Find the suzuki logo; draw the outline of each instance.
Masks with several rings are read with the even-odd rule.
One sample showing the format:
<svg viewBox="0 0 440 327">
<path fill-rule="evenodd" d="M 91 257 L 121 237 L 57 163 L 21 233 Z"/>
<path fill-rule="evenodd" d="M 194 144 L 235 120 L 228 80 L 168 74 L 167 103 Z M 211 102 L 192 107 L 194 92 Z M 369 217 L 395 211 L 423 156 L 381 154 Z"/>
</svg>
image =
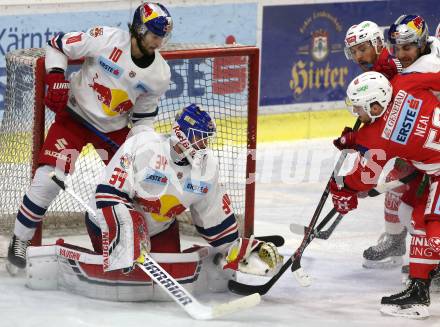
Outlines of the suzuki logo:
<svg viewBox="0 0 440 327">
<path fill-rule="evenodd" d="M 58 151 L 64 150 L 68 144 L 68 142 L 63 138 L 57 140 L 55 146 Z"/>
</svg>

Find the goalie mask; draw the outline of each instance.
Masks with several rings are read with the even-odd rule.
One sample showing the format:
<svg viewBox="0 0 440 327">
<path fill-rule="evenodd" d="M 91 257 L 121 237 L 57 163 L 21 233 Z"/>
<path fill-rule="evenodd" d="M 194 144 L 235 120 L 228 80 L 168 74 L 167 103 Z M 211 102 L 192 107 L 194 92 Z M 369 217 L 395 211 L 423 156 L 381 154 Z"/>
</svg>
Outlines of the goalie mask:
<svg viewBox="0 0 440 327">
<path fill-rule="evenodd" d="M 412 44 L 416 44 L 418 48 L 421 48 L 427 44 L 427 39 L 429 35 L 428 27 L 425 21 L 421 16 L 415 15 L 401 15 L 390 27 L 388 34 L 389 41 L 395 53 L 394 47 L 397 45 Z"/>
<path fill-rule="evenodd" d="M 356 116 L 359 116 L 360 111 L 364 111 L 373 121 L 383 115 L 391 100 L 392 96 L 392 86 L 385 76 L 377 72 L 365 72 L 354 79 L 349 85 L 347 89 L 347 96 L 346 103 L 351 113 Z M 377 102 L 384 108 L 378 113 L 373 113 L 371 110 L 372 105 Z"/>
<path fill-rule="evenodd" d="M 376 23 L 369 21 L 364 21 L 356 25 L 354 25 L 349 28 L 346 34 L 345 41 L 345 46 L 344 50 L 347 60 L 353 60 L 353 57 L 350 48 L 356 45 L 364 43 L 369 41 L 374 48 L 377 54 L 380 53 L 379 49 L 379 45 L 384 45 L 384 37 L 382 32 Z"/>
<path fill-rule="evenodd" d="M 162 5 L 158 3 L 144 3 L 137 8 L 134 14 L 132 23 L 129 27 L 132 34 L 136 39 L 138 43 L 149 32 L 150 32 L 162 38 L 162 46 L 164 46 L 170 38 L 173 27 L 173 22 L 169 11 Z"/>
<path fill-rule="evenodd" d="M 172 130 L 171 138 L 173 145 L 177 145 L 182 152 L 179 156 L 181 160 L 185 158 L 191 163 L 193 163 L 195 159 L 203 159 L 209 149 L 210 145 L 213 141 L 216 131 L 216 127 L 214 122 L 208 113 L 195 104 L 191 104 L 176 115 L 176 120 Z"/>
</svg>

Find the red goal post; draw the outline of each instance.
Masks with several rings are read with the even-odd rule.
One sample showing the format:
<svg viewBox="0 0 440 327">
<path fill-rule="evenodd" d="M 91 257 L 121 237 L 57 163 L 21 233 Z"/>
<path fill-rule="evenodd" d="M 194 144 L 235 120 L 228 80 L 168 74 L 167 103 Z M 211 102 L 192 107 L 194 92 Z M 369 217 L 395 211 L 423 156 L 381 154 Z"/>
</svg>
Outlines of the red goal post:
<svg viewBox="0 0 440 327">
<path fill-rule="evenodd" d="M 239 221 L 241 234 L 248 236 L 253 233 L 254 219 L 255 173 L 256 163 L 256 138 L 259 80 L 259 49 L 251 46 L 171 45 L 160 53 L 169 62 L 172 72 L 172 82 L 165 96 L 161 98 L 158 116 L 155 123 L 156 131 L 163 133 L 168 133 L 176 111 L 193 102 L 198 103 L 214 117 L 218 127 L 217 140 L 214 145 L 214 150 L 220 161 L 220 179 L 231 198 L 233 206 Z M 54 117 L 53 113 L 44 108 L 45 73 L 43 49 L 23 49 L 8 53 L 6 57 L 7 79 L 4 113 L 0 130 L 0 194 L 3 200 L 0 210 L 0 234 L 12 234 L 15 217 L 23 196 L 37 167 L 37 157 L 44 141 L 45 134 Z M 43 230 L 55 234 L 67 234 L 73 230 L 84 229 L 83 209 L 65 194 L 60 194 L 49 208 L 45 217 Z M 69 181 L 74 191 L 87 201 L 93 193 L 97 180 L 97 176 L 104 166 L 91 145 L 85 148 L 79 158 L 75 172 Z M 178 218 L 185 233 L 193 233 L 188 213 Z M 34 244 L 41 244 L 41 228 L 34 239 Z M 82 61 L 70 61 L 69 67 L 79 66 Z"/>
</svg>

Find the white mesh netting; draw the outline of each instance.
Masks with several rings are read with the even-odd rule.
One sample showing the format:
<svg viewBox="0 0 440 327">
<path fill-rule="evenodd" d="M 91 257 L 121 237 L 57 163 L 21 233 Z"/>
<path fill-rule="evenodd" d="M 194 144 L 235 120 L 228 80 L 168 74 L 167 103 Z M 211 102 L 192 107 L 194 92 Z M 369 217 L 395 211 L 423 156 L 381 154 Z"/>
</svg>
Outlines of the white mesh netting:
<svg viewBox="0 0 440 327">
<path fill-rule="evenodd" d="M 214 148 L 220 162 L 220 178 L 232 200 L 234 209 L 239 219 L 242 229 L 245 212 L 246 173 L 248 125 L 249 69 L 249 59 L 246 55 L 217 57 L 211 56 L 204 45 L 204 51 L 198 55 L 195 49 L 192 59 L 172 59 L 168 60 L 172 70 L 172 81 L 170 88 L 160 102 L 159 113 L 155 125 L 157 132 L 168 133 L 176 111 L 191 103 L 197 103 L 203 106 L 216 120 L 218 132 Z M 37 134 L 44 134 L 54 119 L 54 114 L 47 109 L 45 113 L 44 126 L 36 126 L 37 99 L 39 95 L 36 85 L 45 77 L 37 72 L 37 60 L 45 55 L 43 49 L 24 49 L 8 53 L 6 57 L 7 73 L 7 84 L 5 100 L 5 108 L 0 130 L 0 194 L 2 201 L 0 208 L 0 235 L 10 234 L 13 228 L 15 217 L 23 196 L 31 181 L 32 169 L 35 160 L 32 154 L 39 150 L 35 141 Z M 84 209 L 66 193 L 61 192 L 49 208 L 45 218 L 43 232 L 62 235 L 84 231 Z M 104 165 L 90 143 L 82 152 L 77 162 L 75 173 L 67 179 L 74 191 L 86 201 L 92 196 Z M 186 233 L 193 233 L 189 213 L 180 216 L 181 228 Z M 182 48 L 182 45 L 170 45 L 173 50 Z"/>
</svg>

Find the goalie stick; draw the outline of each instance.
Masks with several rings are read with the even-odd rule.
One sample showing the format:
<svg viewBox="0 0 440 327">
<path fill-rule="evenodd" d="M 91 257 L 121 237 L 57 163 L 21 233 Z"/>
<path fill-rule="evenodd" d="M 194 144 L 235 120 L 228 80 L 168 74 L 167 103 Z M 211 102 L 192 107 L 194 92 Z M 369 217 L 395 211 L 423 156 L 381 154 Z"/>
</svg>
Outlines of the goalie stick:
<svg viewBox="0 0 440 327">
<path fill-rule="evenodd" d="M 216 318 L 255 306 L 260 303 L 261 298 L 258 293 L 252 294 L 235 300 L 220 304 L 209 306 L 202 304 L 198 301 L 147 253 L 143 252 L 140 257 L 136 260 L 135 264 L 143 271 L 157 284 L 181 307 L 193 318 L 199 320 L 207 320 Z M 70 195 L 82 205 L 91 215 L 96 216 L 95 211 L 87 204 L 62 181 L 53 172 L 50 177 L 58 186 Z"/>
<path fill-rule="evenodd" d="M 418 176 L 419 172 L 415 171 L 410 174 L 399 179 L 378 185 L 367 193 L 369 197 L 375 197 L 381 194 L 406 184 L 411 181 Z M 334 221 L 327 230 L 318 231 L 320 232 L 315 231 L 315 238 L 327 240 L 340 222 L 343 216 L 339 214 Z M 290 226 L 290 231 L 296 234 L 303 235 L 307 232 L 307 227 L 300 224 L 292 223 Z M 332 209 L 334 215 L 336 211 Z"/>
<path fill-rule="evenodd" d="M 337 175 L 347 155 L 347 151 L 343 151 L 338 160 L 332 174 L 327 184 L 316 209 L 310 222 L 307 230 L 300 245 L 291 257 L 287 260 L 276 274 L 267 282 L 261 285 L 249 285 L 231 280 L 228 282 L 228 286 L 231 291 L 240 294 L 248 294 L 256 292 L 262 295 L 267 292 L 290 266 L 295 277 L 301 286 L 309 286 L 311 282 L 310 277 L 305 273 L 300 264 L 303 252 L 308 245 L 315 237 L 315 232 L 314 228 L 318 220 L 330 192 L 330 183 L 332 177 Z M 328 222 L 333 216 L 333 215 L 328 214 L 321 222 L 316 229 L 319 232 Z M 361 126 L 361 121 L 357 119 L 353 128 L 354 132 Z"/>
</svg>

